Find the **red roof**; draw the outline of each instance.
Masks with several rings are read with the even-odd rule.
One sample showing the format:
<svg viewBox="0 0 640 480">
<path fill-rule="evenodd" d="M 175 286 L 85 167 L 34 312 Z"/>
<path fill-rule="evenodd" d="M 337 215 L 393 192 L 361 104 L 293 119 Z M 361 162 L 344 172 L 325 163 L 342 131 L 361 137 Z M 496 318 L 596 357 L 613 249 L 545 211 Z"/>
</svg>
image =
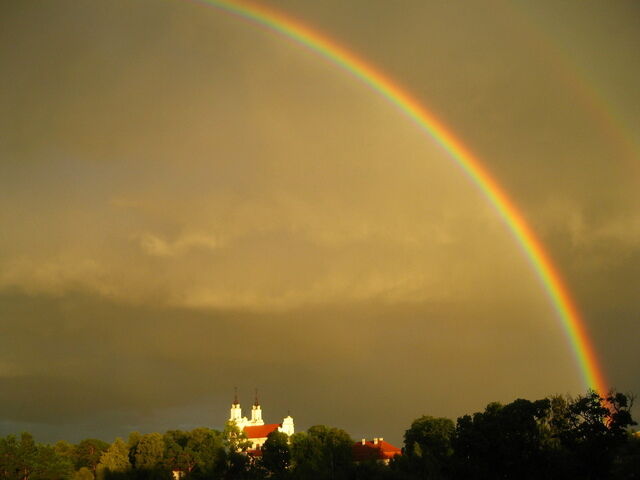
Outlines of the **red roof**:
<svg viewBox="0 0 640 480">
<path fill-rule="evenodd" d="M 249 439 L 265 438 L 272 432 L 278 429 L 282 425 L 278 424 L 266 424 L 259 426 L 246 426 L 243 430 Z"/>
<path fill-rule="evenodd" d="M 356 442 L 352 448 L 352 456 L 355 461 L 380 460 L 390 459 L 397 455 L 401 455 L 402 453 L 401 449 L 390 444 L 390 443 L 383 441 L 377 441 L 375 444 L 374 441 L 366 441 L 364 442 Z"/>
</svg>

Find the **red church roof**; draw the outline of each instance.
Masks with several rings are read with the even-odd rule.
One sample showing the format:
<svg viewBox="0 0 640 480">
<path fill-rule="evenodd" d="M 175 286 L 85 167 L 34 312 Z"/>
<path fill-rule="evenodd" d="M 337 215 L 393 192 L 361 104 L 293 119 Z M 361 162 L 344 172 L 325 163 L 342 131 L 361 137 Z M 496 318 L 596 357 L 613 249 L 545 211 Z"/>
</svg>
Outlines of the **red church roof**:
<svg viewBox="0 0 640 480">
<path fill-rule="evenodd" d="M 380 439 L 374 439 L 374 441 L 363 440 L 354 444 L 352 448 L 352 454 L 354 461 L 381 460 L 387 460 L 392 458 L 397 455 L 401 455 L 402 453 L 401 449 L 392 445 L 391 444 Z"/>
<path fill-rule="evenodd" d="M 244 427 L 243 432 L 247 435 L 248 439 L 262 438 L 266 438 L 270 433 L 277 430 L 281 425 L 279 424 L 267 424 L 259 426 L 248 426 Z"/>
</svg>

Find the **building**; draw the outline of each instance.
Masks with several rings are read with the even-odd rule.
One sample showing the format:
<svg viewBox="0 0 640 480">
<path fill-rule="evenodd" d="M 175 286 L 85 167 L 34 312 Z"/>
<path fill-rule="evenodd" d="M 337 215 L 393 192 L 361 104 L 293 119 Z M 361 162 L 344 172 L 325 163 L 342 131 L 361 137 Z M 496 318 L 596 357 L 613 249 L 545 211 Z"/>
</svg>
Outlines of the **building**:
<svg viewBox="0 0 640 480">
<path fill-rule="evenodd" d="M 355 443 L 352 448 L 352 457 L 355 462 L 377 461 L 381 463 L 388 464 L 393 457 L 403 454 L 402 453 L 401 449 L 392 445 L 381 438 L 375 438 L 371 441 L 364 439 Z"/>
<path fill-rule="evenodd" d="M 229 421 L 233 421 L 246 435 L 248 439 L 252 444 L 250 450 L 259 450 L 266 441 L 269 434 L 276 430 L 290 436 L 295 432 L 293 418 L 289 415 L 283 419 L 282 423 L 265 424 L 262 417 L 262 412 L 256 391 L 255 401 L 252 407 L 250 419 L 242 416 L 242 410 L 238 400 L 236 392 L 230 411 L 230 416 Z"/>
</svg>

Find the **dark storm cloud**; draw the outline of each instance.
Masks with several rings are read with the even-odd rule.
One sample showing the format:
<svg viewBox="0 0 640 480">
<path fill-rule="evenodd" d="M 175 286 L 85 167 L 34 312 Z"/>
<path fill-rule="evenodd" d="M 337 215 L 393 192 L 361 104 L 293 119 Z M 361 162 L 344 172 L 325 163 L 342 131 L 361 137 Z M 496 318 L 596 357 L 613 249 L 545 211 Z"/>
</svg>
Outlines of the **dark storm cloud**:
<svg viewBox="0 0 640 480">
<path fill-rule="evenodd" d="M 493 317 L 493 313 L 478 305 L 443 308 L 437 305 L 386 305 L 377 303 L 319 308 L 275 314 L 250 314 L 239 312 L 195 312 L 191 310 L 125 306 L 80 293 L 48 298 L 6 293 L 2 298 L 2 317 L 13 319 L 2 326 L 3 369 L 1 398 L 6 426 L 26 425 L 53 441 L 71 425 L 77 425 L 73 439 L 104 429 L 100 436 L 127 434 L 127 429 L 166 428 L 182 423 L 222 428 L 233 386 L 240 386 L 243 403 L 249 403 L 253 386 L 259 384 L 266 411 L 276 418 L 291 410 L 302 428 L 318 422 L 343 424 L 357 434 L 372 435 L 375 429 L 391 429 L 421 413 L 428 396 L 431 408 L 442 414 L 462 413 L 467 401 L 463 392 L 483 390 L 483 373 L 491 369 L 493 377 L 509 379 L 509 388 L 498 386 L 483 394 L 483 400 L 515 392 L 542 394 L 525 381 L 513 382 L 511 361 L 519 363 L 523 377 L 536 379 L 563 389 L 572 367 L 557 368 L 565 355 L 563 342 L 548 343 L 546 337 L 557 338 L 552 325 L 542 329 L 531 324 L 526 328 Z M 542 341 L 550 348 L 535 366 L 526 363 Z M 467 376 L 464 387 L 450 380 Z M 458 354 L 452 355 L 451 344 L 455 344 Z M 371 415 L 377 418 L 376 425 L 370 425 Z M 421 369 L 428 381 L 416 373 Z M 475 325 L 467 324 L 471 315 Z"/>
<path fill-rule="evenodd" d="M 4 226 L 0 239 L 0 392 L 3 431 L 32 430 L 48 439 L 124 435 L 133 429 L 154 430 L 202 425 L 223 426 L 233 385 L 239 385 L 246 405 L 255 386 L 260 387 L 268 421 L 280 419 L 290 409 L 300 428 L 319 422 L 345 427 L 356 436 L 381 435 L 399 441 L 403 429 L 421 413 L 454 416 L 479 408 L 489 401 L 581 391 L 581 379 L 555 315 L 513 238 L 484 199 L 446 154 L 386 102 L 341 71 L 297 45 L 213 9 L 184 2 L 59 2 L 48 4 L 4 4 L 0 32 L 0 61 L 11 74 L 0 77 L 1 132 L 0 218 Z M 612 382 L 623 391 L 640 390 L 635 374 L 640 230 L 637 181 L 615 142 L 549 55 L 556 54 L 538 46 L 533 13 L 496 3 L 405 2 L 402 8 L 385 2 L 275 2 L 279 6 L 343 40 L 397 78 L 442 117 L 474 149 L 517 202 L 557 262 L 584 313 Z M 625 49 L 632 32 L 626 28 L 620 43 L 603 33 L 588 37 L 592 9 L 571 18 L 573 36 L 558 35 L 558 46 L 603 63 L 607 49 Z M 638 70 L 612 62 L 620 83 L 606 85 L 612 91 L 637 79 Z M 545 28 L 548 6 L 540 6 L 535 18 Z M 638 106 L 632 95 L 620 118 Z"/>
</svg>

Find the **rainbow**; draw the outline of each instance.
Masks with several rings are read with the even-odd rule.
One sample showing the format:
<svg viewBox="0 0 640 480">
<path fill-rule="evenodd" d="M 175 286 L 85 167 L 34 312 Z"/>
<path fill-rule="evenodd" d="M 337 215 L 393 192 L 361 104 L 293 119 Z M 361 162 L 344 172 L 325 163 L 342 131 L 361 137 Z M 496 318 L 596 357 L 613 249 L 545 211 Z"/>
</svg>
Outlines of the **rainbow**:
<svg viewBox="0 0 640 480">
<path fill-rule="evenodd" d="M 608 386 L 583 320 L 561 276 L 549 256 L 517 207 L 476 156 L 431 112 L 423 106 L 395 81 L 343 46 L 299 21 L 266 6 L 243 0 L 193 0 L 199 3 L 209 5 L 251 21 L 303 45 L 356 77 L 397 107 L 445 150 L 484 194 L 514 235 L 545 290 L 557 314 L 583 377 L 585 386 L 604 396 L 608 391 Z"/>
<path fill-rule="evenodd" d="M 531 43 L 535 42 L 536 49 L 544 51 L 546 61 L 555 72 L 557 78 L 568 87 L 576 92 L 584 107 L 589 113 L 593 121 L 597 123 L 601 131 L 607 135 L 618 150 L 618 158 L 626 160 L 630 169 L 640 178 L 640 147 L 634 138 L 634 134 L 619 118 L 607 103 L 604 97 L 604 92 L 598 90 L 593 83 L 584 81 L 587 76 L 568 50 L 559 43 L 552 43 L 550 39 L 553 33 L 535 15 L 531 15 L 527 10 L 527 4 L 520 2 L 506 2 L 502 5 L 512 14 L 511 18 L 518 21 L 518 29 L 527 34 Z"/>
<path fill-rule="evenodd" d="M 547 57 L 551 66 L 557 72 L 556 76 L 570 88 L 574 90 L 582 101 L 584 107 L 601 131 L 606 134 L 617 149 L 617 158 L 627 162 L 627 167 L 640 179 L 640 149 L 634 139 L 634 135 L 629 129 L 610 108 L 602 93 L 590 82 L 585 82 L 586 73 L 580 72 L 581 69 L 570 55 L 558 47 L 552 46 L 549 41 L 545 39 L 544 43 L 538 43 L 549 52 Z"/>
</svg>

